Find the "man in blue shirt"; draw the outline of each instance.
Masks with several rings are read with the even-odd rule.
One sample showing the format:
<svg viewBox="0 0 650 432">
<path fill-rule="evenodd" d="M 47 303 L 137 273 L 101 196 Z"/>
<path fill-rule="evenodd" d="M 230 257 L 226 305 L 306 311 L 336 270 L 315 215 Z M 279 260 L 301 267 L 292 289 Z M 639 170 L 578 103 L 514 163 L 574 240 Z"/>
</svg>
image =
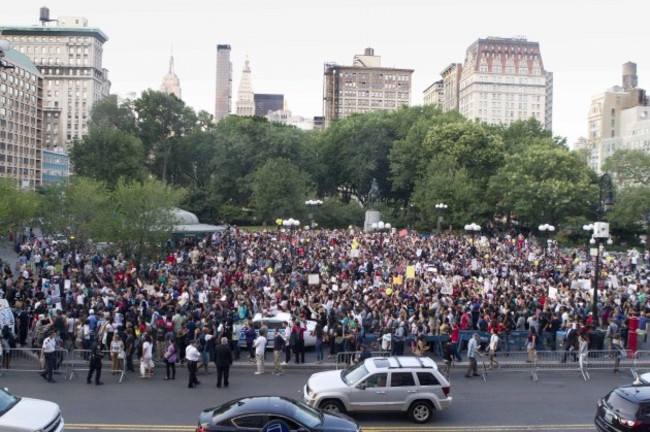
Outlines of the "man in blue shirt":
<svg viewBox="0 0 650 432">
<path fill-rule="evenodd" d="M 479 343 L 479 333 L 474 333 L 472 337 L 468 343 L 468 353 L 469 363 L 467 371 L 465 377 L 469 378 L 472 376 L 479 376 L 477 369 L 477 359 Z"/>
</svg>

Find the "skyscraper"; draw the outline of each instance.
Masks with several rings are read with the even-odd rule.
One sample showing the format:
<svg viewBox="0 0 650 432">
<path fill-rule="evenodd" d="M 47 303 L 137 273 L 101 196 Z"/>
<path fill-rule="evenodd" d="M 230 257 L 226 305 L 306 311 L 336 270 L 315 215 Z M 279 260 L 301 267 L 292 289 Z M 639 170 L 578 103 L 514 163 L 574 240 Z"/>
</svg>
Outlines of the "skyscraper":
<svg viewBox="0 0 650 432">
<path fill-rule="evenodd" d="M 90 115 L 93 104 L 109 94 L 110 84 L 107 70 L 102 67 L 103 44 L 109 39 L 100 29 L 88 27 L 88 19 L 81 17 L 59 17 L 55 26 L 44 25 L 51 20 L 42 18 L 43 26 L 27 26 L 23 27 L 7 26 L 0 26 L 3 37 L 10 41 L 14 49 L 28 56 L 33 62 L 43 76 L 43 146 L 49 149 L 60 148 L 67 149 L 69 142 L 76 138 L 80 138 L 87 134 Z"/>
<path fill-rule="evenodd" d="M 231 49 L 230 45 L 218 44 L 217 49 L 216 86 L 215 109 L 215 122 L 230 114 L 232 103 L 232 64 L 230 60 L 230 55 Z"/>
<path fill-rule="evenodd" d="M 373 48 L 366 48 L 363 54 L 354 55 L 353 66 L 343 66 L 332 63 L 325 64 L 324 71 L 323 111 L 326 126 L 333 120 L 345 117 L 353 113 L 360 113 L 381 110 L 395 110 L 402 106 L 410 104 L 411 92 L 411 81 L 413 70 L 381 67 L 381 57 L 375 55 Z"/>
<path fill-rule="evenodd" d="M 237 107 L 236 114 L 240 116 L 255 116 L 255 111 L 254 95 L 251 80 L 251 71 L 248 57 L 246 57 L 238 92 Z"/>
<path fill-rule="evenodd" d="M 42 140 L 42 122 L 43 116 L 42 105 L 43 83 L 42 74 L 36 67 L 29 57 L 15 50 L 11 49 L 6 40 L 0 40 L 0 96 L 1 101 L 0 108 L 0 178 L 11 178 L 16 180 L 19 187 L 31 189 L 41 184 Z"/>
<path fill-rule="evenodd" d="M 259 94 L 255 93 L 254 96 L 255 111 L 255 115 L 260 117 L 264 117 L 271 112 L 283 110 L 285 106 L 284 98 L 284 94 Z"/>
<path fill-rule="evenodd" d="M 476 119 L 487 123 L 508 125 L 514 121 L 535 118 L 547 129 L 552 129 L 552 110 L 553 80 L 552 73 L 544 69 L 540 49 L 538 42 L 532 42 L 522 37 L 512 38 L 489 37 L 485 39 L 479 39 L 468 47 L 463 65 L 453 63 L 442 72 L 444 97 L 443 106 L 444 111 L 456 109 L 468 119 Z"/>
<path fill-rule="evenodd" d="M 174 94 L 178 99 L 182 99 L 181 94 L 180 79 L 176 74 L 174 70 L 174 59 L 173 54 L 170 56 L 168 73 L 164 76 L 160 87 L 160 91 L 170 94 Z"/>
</svg>

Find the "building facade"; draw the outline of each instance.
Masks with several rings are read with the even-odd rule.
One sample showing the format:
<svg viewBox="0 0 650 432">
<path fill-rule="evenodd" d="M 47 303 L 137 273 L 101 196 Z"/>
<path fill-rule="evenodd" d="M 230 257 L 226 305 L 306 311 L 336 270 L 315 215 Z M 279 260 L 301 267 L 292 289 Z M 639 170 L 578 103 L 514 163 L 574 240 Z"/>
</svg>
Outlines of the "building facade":
<svg viewBox="0 0 650 432">
<path fill-rule="evenodd" d="M 15 49 L 29 57 L 43 76 L 43 106 L 44 122 L 43 148 L 58 148 L 68 149 L 69 142 L 87 135 L 90 113 L 94 103 L 110 93 L 110 83 L 107 70 L 103 66 L 103 44 L 109 39 L 100 29 L 89 27 L 87 19 L 80 17 L 59 17 L 57 25 L 30 26 L 22 27 L 0 26 L 3 37 L 9 40 Z"/>
<path fill-rule="evenodd" d="M 10 178 L 15 180 L 19 188 L 32 189 L 41 184 L 42 142 L 43 130 L 43 79 L 42 75 L 30 58 L 20 52 L 10 48 L 2 53 L 0 71 L 0 178 Z"/>
<path fill-rule="evenodd" d="M 215 109 L 215 122 L 217 122 L 231 113 L 232 101 L 232 64 L 230 60 L 231 46 L 224 44 L 217 44 L 216 76 L 216 86 Z"/>
<path fill-rule="evenodd" d="M 284 95 L 280 94 L 258 94 L 254 94 L 255 114 L 257 116 L 264 117 L 270 112 L 284 110 Z"/>
<path fill-rule="evenodd" d="M 51 150 L 47 149 L 43 149 L 42 154 L 42 185 L 55 184 L 67 180 L 70 174 L 70 164 L 69 155 L 61 149 L 55 149 Z"/>
<path fill-rule="evenodd" d="M 323 112 L 326 126 L 336 119 L 344 118 L 353 113 L 362 113 L 380 110 L 395 110 L 402 106 L 410 105 L 412 86 L 412 79 L 413 69 L 386 68 L 381 66 L 381 57 L 375 55 L 373 48 L 367 48 L 364 53 L 355 55 L 352 66 L 343 66 L 332 63 L 326 63 L 324 67 Z"/>
<path fill-rule="evenodd" d="M 464 117 L 488 123 L 508 125 L 514 121 L 535 118 L 547 129 L 552 130 L 552 118 L 553 81 L 551 72 L 545 70 L 538 42 L 533 42 L 523 38 L 511 38 L 489 37 L 485 39 L 479 39 L 468 47 L 463 64 L 452 63 L 441 72 L 443 97 L 442 106 L 443 111 L 458 110 Z"/>
<path fill-rule="evenodd" d="M 254 95 L 252 87 L 251 72 L 249 61 L 247 56 L 242 72 L 242 76 L 239 87 L 237 103 L 236 114 L 240 116 L 255 116 L 255 110 Z"/>
<path fill-rule="evenodd" d="M 169 94 L 175 95 L 178 99 L 182 99 L 182 93 L 180 84 L 180 80 L 174 70 L 174 56 L 170 56 L 168 73 L 164 76 L 160 87 L 160 91 Z"/>
<path fill-rule="evenodd" d="M 645 90 L 637 87 L 638 83 L 637 68 L 635 63 L 627 62 L 622 66 L 622 86 L 614 86 L 603 92 L 592 97 L 587 119 L 588 124 L 587 145 L 589 152 L 589 165 L 597 172 L 601 172 L 602 166 L 606 159 L 617 150 L 621 149 L 650 151 L 650 106 Z"/>
<path fill-rule="evenodd" d="M 441 109 L 444 103 L 444 93 L 443 82 L 444 81 L 440 80 L 435 82 L 423 91 L 423 105 L 433 105 Z"/>
</svg>

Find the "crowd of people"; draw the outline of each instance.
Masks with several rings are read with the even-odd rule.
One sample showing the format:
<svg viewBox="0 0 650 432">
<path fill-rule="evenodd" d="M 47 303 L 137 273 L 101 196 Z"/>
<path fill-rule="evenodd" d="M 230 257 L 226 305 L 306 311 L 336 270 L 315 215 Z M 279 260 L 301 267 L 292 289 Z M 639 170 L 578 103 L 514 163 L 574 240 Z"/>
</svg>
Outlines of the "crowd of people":
<svg viewBox="0 0 650 432">
<path fill-rule="evenodd" d="M 497 231 L 478 236 L 447 233 L 424 235 L 409 231 L 364 233 L 358 230 L 271 230 L 250 232 L 233 227 L 199 240 L 169 241 L 166 259 L 137 265 L 119 254 L 83 254 L 35 237 L 20 243 L 18 262 L 4 265 L 0 287 L 16 318 L 15 332 L 2 331 L 2 346 L 41 347 L 53 331 L 60 348 L 110 352 L 112 371 L 134 371 L 134 359 L 139 360 L 141 377 L 151 377 L 156 364 L 165 364 L 165 379 L 174 380 L 176 363 L 188 363 L 192 368 L 190 387 L 197 384 L 196 372 L 214 362 L 228 386 L 225 363 L 240 360 L 240 328 L 244 332 L 251 359 L 258 362 L 257 373 L 265 372 L 258 355 L 264 352 L 251 320 L 255 314 L 290 313 L 294 322 L 287 322 L 283 341 L 268 341 L 278 355 L 274 365 L 274 373 L 282 373 L 281 354 L 303 363 L 305 322 L 315 321 L 317 361 L 348 351 L 368 350 L 369 335 L 384 349 L 400 355 L 407 350 L 420 355 L 431 355 L 423 337 L 430 335 L 451 335 L 451 344 L 457 344 L 460 330 L 483 330 L 501 337 L 514 330 L 528 330 L 533 338 L 562 329 L 606 329 L 612 321 L 623 338 L 629 317 L 638 316 L 643 329 L 650 313 L 649 251 L 626 254 L 602 254 L 602 272 L 599 287 L 598 317 L 592 316 L 591 280 L 596 262 L 586 248 L 563 249 L 554 242 L 539 242 L 535 237 Z M 223 346 L 228 346 L 232 357 L 228 361 Z M 445 355 L 459 358 L 457 348 Z"/>
</svg>

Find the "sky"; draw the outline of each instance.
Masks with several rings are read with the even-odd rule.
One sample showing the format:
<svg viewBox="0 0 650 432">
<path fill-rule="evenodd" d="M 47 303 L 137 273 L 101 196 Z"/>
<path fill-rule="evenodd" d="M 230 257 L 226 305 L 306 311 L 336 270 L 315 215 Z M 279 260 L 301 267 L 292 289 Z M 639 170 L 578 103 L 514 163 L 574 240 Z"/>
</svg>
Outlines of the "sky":
<svg viewBox="0 0 650 432">
<path fill-rule="evenodd" d="M 108 69 L 112 93 L 124 94 L 159 88 L 173 50 L 175 70 L 181 81 L 182 99 L 196 110 L 214 111 L 217 44 L 230 44 L 233 69 L 233 111 L 245 56 L 250 58 L 253 91 L 257 93 L 282 93 L 294 114 L 310 117 L 322 114 L 323 66 L 327 61 L 351 66 L 354 55 L 371 46 L 382 57 L 382 66 L 414 69 L 411 105 L 421 105 L 423 89 L 440 79 L 440 72 L 452 62 L 463 62 L 467 47 L 478 38 L 523 36 L 539 43 L 545 69 L 554 72 L 553 133 L 567 138 L 569 146 L 586 133 L 589 104 L 592 96 L 621 83 L 622 64 L 630 60 L 638 64 L 639 88 L 650 82 L 650 51 L 647 46 L 650 35 L 648 0 L 426 0 L 183 0 L 19 0 L 2 10 L 0 25 L 38 25 L 39 7 L 48 6 L 51 16 L 84 16 L 91 26 L 99 28 L 110 38 L 104 46 L 103 66 Z"/>
</svg>

